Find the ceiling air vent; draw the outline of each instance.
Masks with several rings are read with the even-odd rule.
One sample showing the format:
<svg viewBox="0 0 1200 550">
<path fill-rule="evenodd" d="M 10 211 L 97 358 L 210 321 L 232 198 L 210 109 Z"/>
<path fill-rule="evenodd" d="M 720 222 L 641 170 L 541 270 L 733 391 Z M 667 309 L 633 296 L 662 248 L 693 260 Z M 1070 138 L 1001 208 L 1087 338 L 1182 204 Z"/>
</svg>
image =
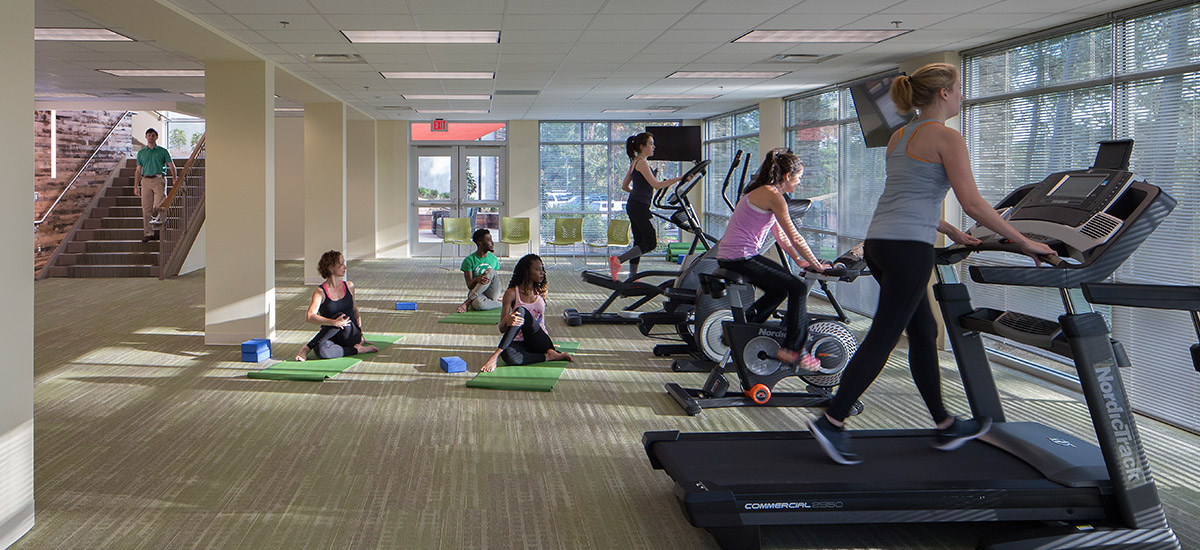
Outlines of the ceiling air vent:
<svg viewBox="0 0 1200 550">
<path fill-rule="evenodd" d="M 366 63 L 365 59 L 360 54 L 346 53 L 333 53 L 327 54 L 317 53 L 315 54 L 303 54 L 299 56 L 305 61 L 313 63 L 339 63 L 362 64 Z"/>
<path fill-rule="evenodd" d="M 539 94 L 540 90 L 495 90 L 492 96 L 535 96 Z"/>
<path fill-rule="evenodd" d="M 123 91 L 133 94 L 148 94 L 171 93 L 166 90 L 159 88 L 122 88 Z"/>
<path fill-rule="evenodd" d="M 409 111 L 413 109 L 408 106 L 381 106 L 377 108 L 380 110 L 399 111 Z"/>
<path fill-rule="evenodd" d="M 837 57 L 837 54 L 824 55 L 814 54 L 780 54 L 771 57 L 768 61 L 794 63 L 820 63 L 831 59 Z"/>
</svg>

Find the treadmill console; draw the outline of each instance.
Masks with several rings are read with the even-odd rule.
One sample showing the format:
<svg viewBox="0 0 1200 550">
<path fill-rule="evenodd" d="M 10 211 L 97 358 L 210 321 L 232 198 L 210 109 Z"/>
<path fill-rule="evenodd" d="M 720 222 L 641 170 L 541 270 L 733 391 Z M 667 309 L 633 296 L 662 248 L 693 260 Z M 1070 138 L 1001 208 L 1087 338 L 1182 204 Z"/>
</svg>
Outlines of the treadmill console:
<svg viewBox="0 0 1200 550">
<path fill-rule="evenodd" d="M 1081 282 L 1096 282 L 1107 278 L 1145 239 L 1175 206 L 1176 201 L 1158 187 L 1147 182 L 1127 169 L 1132 140 L 1102 142 L 1094 167 L 1086 169 L 1056 172 L 1039 182 L 1016 189 L 995 206 L 1002 217 L 1030 239 L 1048 244 L 1065 261 L 1047 269 L 1021 266 L 1011 267 L 972 266 L 970 270 L 973 281 L 983 283 L 1070 288 L 1078 287 Z M 989 251 L 1021 252 L 1018 246 L 982 225 L 975 225 L 968 232 L 984 242 L 976 247 L 952 246 L 939 251 L 939 264 L 959 262 L 972 252 Z"/>
</svg>

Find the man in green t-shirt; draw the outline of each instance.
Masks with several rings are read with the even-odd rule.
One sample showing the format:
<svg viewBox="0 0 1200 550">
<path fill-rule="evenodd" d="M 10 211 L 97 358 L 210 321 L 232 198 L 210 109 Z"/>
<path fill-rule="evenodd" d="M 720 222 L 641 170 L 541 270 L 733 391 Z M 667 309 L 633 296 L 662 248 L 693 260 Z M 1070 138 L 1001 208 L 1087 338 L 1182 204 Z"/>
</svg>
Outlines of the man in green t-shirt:
<svg viewBox="0 0 1200 550">
<path fill-rule="evenodd" d="M 499 268 L 498 258 L 493 254 L 494 245 L 490 230 L 480 229 L 473 233 L 472 238 L 478 250 L 464 258 L 460 267 L 469 292 L 467 298 L 456 310 L 461 313 L 469 310 L 493 310 L 501 307 L 500 297 L 502 289 L 497 272 Z"/>
<path fill-rule="evenodd" d="M 153 127 L 146 131 L 147 146 L 137 152 L 137 166 L 134 177 L 134 194 L 140 196 L 143 215 L 143 242 L 159 239 L 161 223 L 158 219 L 159 211 L 165 200 L 165 169 L 169 166 L 173 180 L 177 180 L 177 171 L 169 151 L 157 145 L 158 133 Z"/>
</svg>

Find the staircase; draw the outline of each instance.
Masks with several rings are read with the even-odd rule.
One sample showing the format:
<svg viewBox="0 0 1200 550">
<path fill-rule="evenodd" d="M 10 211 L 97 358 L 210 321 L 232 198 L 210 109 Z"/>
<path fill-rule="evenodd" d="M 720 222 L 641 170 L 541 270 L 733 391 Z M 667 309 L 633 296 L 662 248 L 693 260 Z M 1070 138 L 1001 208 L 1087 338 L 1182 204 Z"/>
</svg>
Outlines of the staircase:
<svg viewBox="0 0 1200 550">
<path fill-rule="evenodd" d="M 64 246 L 63 251 L 49 268 L 47 276 L 78 278 L 115 277 L 156 277 L 160 275 L 160 241 L 140 242 L 143 235 L 141 200 L 133 191 L 133 178 L 136 168 L 136 159 L 128 159 L 92 210 L 86 214 L 81 226 Z M 159 214 L 165 221 L 179 209 L 169 208 Z M 174 159 L 178 170 L 186 159 Z"/>
</svg>

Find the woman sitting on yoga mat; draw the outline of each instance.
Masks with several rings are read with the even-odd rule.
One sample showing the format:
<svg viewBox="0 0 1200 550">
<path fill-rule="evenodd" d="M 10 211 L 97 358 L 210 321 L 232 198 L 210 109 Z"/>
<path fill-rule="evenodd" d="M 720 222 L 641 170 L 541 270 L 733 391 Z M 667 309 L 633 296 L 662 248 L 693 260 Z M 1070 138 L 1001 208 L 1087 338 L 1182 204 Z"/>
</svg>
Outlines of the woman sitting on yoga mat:
<svg viewBox="0 0 1200 550">
<path fill-rule="evenodd" d="M 520 259 L 515 267 L 507 289 L 502 299 L 502 312 L 499 327 L 504 335 L 497 348 L 481 368 L 481 372 L 492 372 L 497 366 L 497 360 L 501 355 L 509 365 L 525 365 L 557 360 L 573 361 L 571 355 L 558 351 L 547 334 L 544 322 L 545 298 L 547 294 L 546 277 L 542 261 L 536 254 L 528 254 Z"/>
<path fill-rule="evenodd" d="M 344 280 L 347 268 L 343 255 L 339 251 L 330 250 L 322 255 L 317 267 L 320 274 L 326 280 L 314 291 L 306 316 L 306 322 L 323 325 L 318 333 L 295 357 L 295 361 L 305 361 L 308 351 L 313 350 L 319 358 L 327 359 L 379 351 L 377 347 L 365 340 L 361 328 L 361 317 L 354 302 L 354 284 Z"/>
</svg>

